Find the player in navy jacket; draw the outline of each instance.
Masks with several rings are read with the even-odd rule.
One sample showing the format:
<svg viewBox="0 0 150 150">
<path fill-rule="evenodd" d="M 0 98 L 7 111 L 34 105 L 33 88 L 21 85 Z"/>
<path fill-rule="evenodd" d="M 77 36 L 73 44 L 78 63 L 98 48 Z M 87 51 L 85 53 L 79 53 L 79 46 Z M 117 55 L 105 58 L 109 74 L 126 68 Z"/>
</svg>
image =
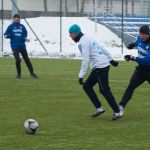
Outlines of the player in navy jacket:
<svg viewBox="0 0 150 150">
<path fill-rule="evenodd" d="M 127 104 L 128 102 L 131 98 L 135 89 L 139 86 L 146 81 L 148 81 L 150 84 L 150 30 L 148 26 L 146 25 L 142 25 L 144 26 L 140 27 L 139 33 L 139 37 L 137 39 L 134 43 L 129 44 L 128 49 L 133 49 L 131 48 L 137 47 L 138 51 L 138 55 L 139 56 L 135 57 L 131 55 L 125 55 L 125 57 L 124 57 L 126 61 L 135 61 L 139 64 L 138 65 L 135 70 L 131 78 L 128 86 L 119 104 L 121 110 L 123 110 Z"/>
<path fill-rule="evenodd" d="M 21 54 L 29 70 L 32 77 L 37 78 L 37 75 L 34 73 L 32 65 L 29 58 L 28 57 L 28 56 L 25 43 L 27 36 L 27 31 L 24 25 L 20 23 L 20 16 L 17 14 L 16 13 L 13 17 L 13 23 L 10 25 L 9 25 L 4 34 L 5 38 L 11 39 L 10 40 L 10 42 L 14 57 L 15 57 L 16 63 L 17 74 L 16 79 L 20 79 L 21 77 L 21 60 L 19 54 Z"/>
</svg>

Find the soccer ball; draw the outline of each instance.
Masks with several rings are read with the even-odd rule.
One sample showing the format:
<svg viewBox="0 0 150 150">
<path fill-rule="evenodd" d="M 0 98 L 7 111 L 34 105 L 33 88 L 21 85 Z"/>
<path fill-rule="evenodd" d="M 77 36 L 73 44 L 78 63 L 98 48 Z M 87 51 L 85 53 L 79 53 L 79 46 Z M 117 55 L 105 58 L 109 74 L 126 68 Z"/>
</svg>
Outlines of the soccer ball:
<svg viewBox="0 0 150 150">
<path fill-rule="evenodd" d="M 25 121 L 24 124 L 25 132 L 28 134 L 36 134 L 34 133 L 38 130 L 37 129 L 39 126 L 38 122 L 34 119 L 29 119 Z"/>
</svg>

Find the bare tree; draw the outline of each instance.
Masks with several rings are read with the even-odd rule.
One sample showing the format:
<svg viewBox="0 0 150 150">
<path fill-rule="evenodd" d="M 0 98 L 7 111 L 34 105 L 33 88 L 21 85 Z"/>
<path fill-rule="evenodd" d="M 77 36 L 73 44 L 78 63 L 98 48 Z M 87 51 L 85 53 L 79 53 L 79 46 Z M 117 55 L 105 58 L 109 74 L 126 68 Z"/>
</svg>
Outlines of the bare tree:
<svg viewBox="0 0 150 150">
<path fill-rule="evenodd" d="M 128 13 L 128 0 L 125 0 L 125 15 L 129 14 Z"/>
<path fill-rule="evenodd" d="M 77 12 L 79 12 L 79 2 L 80 1 L 76 0 L 76 4 Z"/>
<path fill-rule="evenodd" d="M 109 0 L 107 0 L 106 3 L 106 11 L 108 14 L 109 10 Z"/>
<path fill-rule="evenodd" d="M 47 0 L 43 0 L 44 6 L 44 10 L 47 11 L 48 11 L 47 4 Z"/>
<path fill-rule="evenodd" d="M 101 0 L 99 0 L 98 2 L 98 6 L 99 8 L 101 4 Z"/>
<path fill-rule="evenodd" d="M 82 0 L 81 2 L 81 6 L 80 13 L 83 17 L 84 14 L 84 10 L 85 0 Z"/>
<path fill-rule="evenodd" d="M 135 3 L 134 5 L 134 0 L 132 0 L 131 3 L 132 11 L 132 15 L 134 15 L 134 9 Z"/>
<path fill-rule="evenodd" d="M 150 3 L 148 3 L 148 7 L 147 16 L 149 16 L 150 12 Z"/>
<path fill-rule="evenodd" d="M 67 16 L 68 10 L 68 0 L 65 0 L 65 8 L 64 15 Z"/>
<path fill-rule="evenodd" d="M 110 13 L 112 13 L 113 4 L 113 0 L 111 0 L 110 3 Z"/>
</svg>

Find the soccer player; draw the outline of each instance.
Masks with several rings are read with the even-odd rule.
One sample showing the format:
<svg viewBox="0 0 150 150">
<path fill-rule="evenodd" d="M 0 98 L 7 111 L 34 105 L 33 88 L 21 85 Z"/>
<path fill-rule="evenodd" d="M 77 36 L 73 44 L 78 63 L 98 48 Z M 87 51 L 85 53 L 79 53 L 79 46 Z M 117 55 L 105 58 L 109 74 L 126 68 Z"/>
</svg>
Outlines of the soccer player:
<svg viewBox="0 0 150 150">
<path fill-rule="evenodd" d="M 134 49 L 132 48 L 137 47 L 138 51 L 138 55 L 139 56 L 135 57 L 131 55 L 125 55 L 125 57 L 124 57 L 126 61 L 134 61 L 138 63 L 138 66 L 136 67 L 134 72 L 131 78 L 128 86 L 119 104 L 120 109 L 123 111 L 123 110 L 131 98 L 135 89 L 139 86 L 146 81 L 148 81 L 150 84 L 150 30 L 148 26 L 146 25 L 144 25 L 140 27 L 139 32 L 139 36 L 138 36 L 136 41 L 130 44 L 129 43 L 128 49 Z"/>
<path fill-rule="evenodd" d="M 93 117 L 97 117 L 103 113 L 105 112 L 105 110 L 101 104 L 93 88 L 98 82 L 100 92 L 106 99 L 112 109 L 113 109 L 114 113 L 112 120 L 116 120 L 123 116 L 123 114 L 120 110 L 110 89 L 108 81 L 108 75 L 110 66 L 110 62 L 113 66 L 118 66 L 118 62 L 113 60 L 112 57 L 108 51 L 107 51 L 103 48 L 101 46 L 97 41 L 93 39 L 88 37 L 81 32 L 81 28 L 76 24 L 73 24 L 69 29 L 70 36 L 78 45 L 80 51 L 82 55 L 82 63 L 81 68 L 79 74 L 79 83 L 82 85 L 85 92 L 88 96 L 95 107 L 96 108 L 96 112 L 91 116 Z M 83 78 L 84 78 L 88 68 L 90 62 L 91 70 L 92 70 L 87 80 L 84 82 Z"/>
<path fill-rule="evenodd" d="M 25 43 L 27 36 L 27 31 L 24 25 L 20 23 L 20 16 L 17 14 L 16 13 L 13 17 L 13 23 L 10 25 L 9 25 L 4 34 L 5 38 L 11 39 L 10 40 L 10 42 L 12 50 L 14 56 L 16 61 L 16 65 L 17 73 L 16 79 L 20 79 L 21 77 L 21 60 L 19 55 L 21 54 L 30 72 L 30 74 L 33 78 L 37 78 L 37 74 L 34 73 L 32 65 L 28 56 Z"/>
</svg>

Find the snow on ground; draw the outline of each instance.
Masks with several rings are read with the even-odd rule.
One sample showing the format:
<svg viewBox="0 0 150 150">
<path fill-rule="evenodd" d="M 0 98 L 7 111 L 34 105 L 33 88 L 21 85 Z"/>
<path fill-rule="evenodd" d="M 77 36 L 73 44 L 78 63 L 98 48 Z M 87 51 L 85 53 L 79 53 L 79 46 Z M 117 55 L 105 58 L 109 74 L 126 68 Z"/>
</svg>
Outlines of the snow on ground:
<svg viewBox="0 0 150 150">
<path fill-rule="evenodd" d="M 100 24 L 97 24 L 97 33 L 95 33 L 95 23 L 84 17 L 63 17 L 62 20 L 62 50 L 60 53 L 60 18 L 58 17 L 40 17 L 38 18 L 33 18 L 27 19 L 28 22 L 35 32 L 48 52 L 48 54 L 46 54 L 44 50 L 24 20 L 21 20 L 21 23 L 25 25 L 28 31 L 28 38 L 31 42 L 26 43 L 28 52 L 30 56 L 37 57 L 55 57 L 76 58 L 80 58 L 81 56 L 76 43 L 75 44 L 69 36 L 68 29 L 73 24 L 78 24 L 81 28 L 82 32 L 95 39 L 100 42 L 100 44 L 112 54 L 115 59 L 123 59 L 123 55 L 128 54 L 136 55 L 136 51 L 134 50 L 127 50 L 125 46 L 124 47 L 124 54 L 121 53 L 121 39 L 104 26 Z M 10 45 L 8 39 L 4 39 L 4 53 L 11 53 Z M 5 20 L 4 23 L 4 31 L 5 31 L 7 27 L 11 22 L 10 20 Z"/>
</svg>

